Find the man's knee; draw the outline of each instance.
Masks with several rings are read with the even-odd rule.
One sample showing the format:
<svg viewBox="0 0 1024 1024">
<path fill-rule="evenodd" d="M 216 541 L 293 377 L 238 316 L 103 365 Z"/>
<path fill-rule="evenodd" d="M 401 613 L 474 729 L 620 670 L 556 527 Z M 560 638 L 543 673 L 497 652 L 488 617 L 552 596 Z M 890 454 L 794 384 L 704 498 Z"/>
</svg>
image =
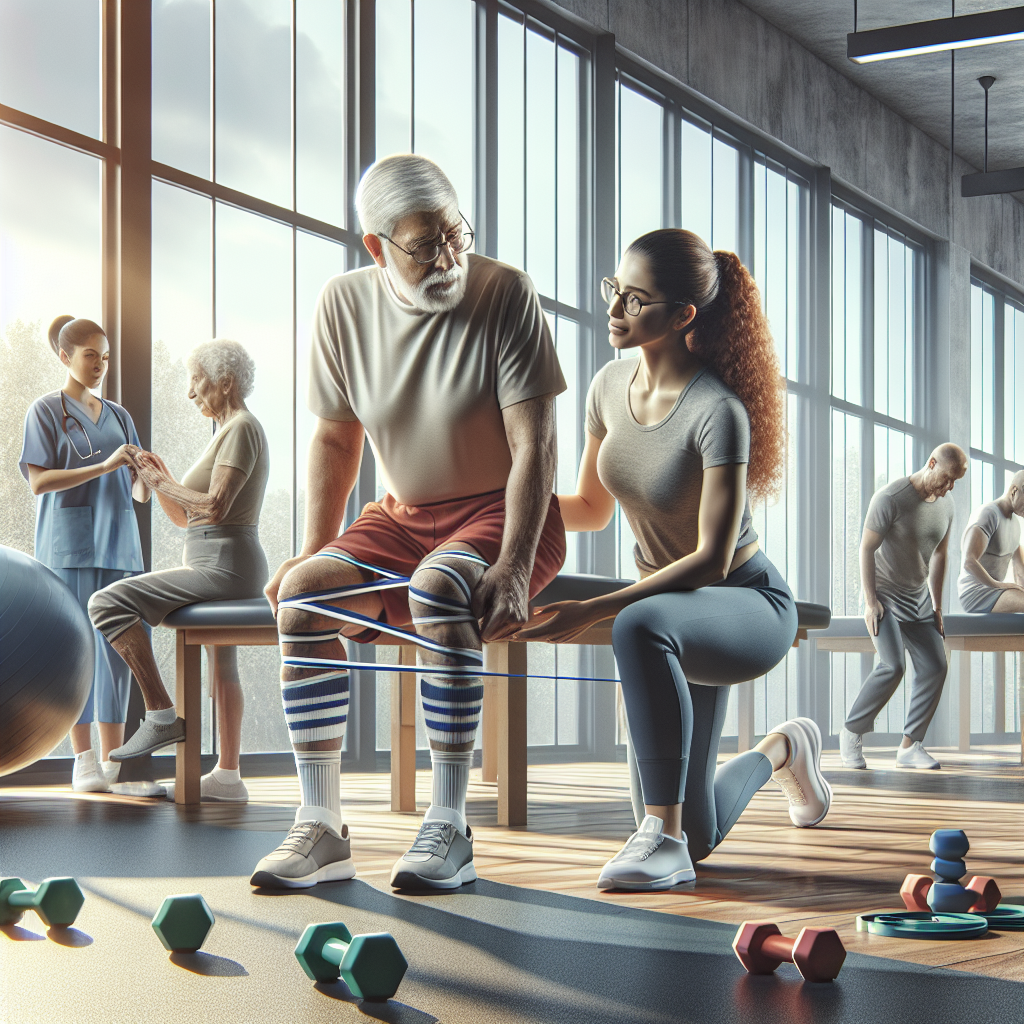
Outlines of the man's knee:
<svg viewBox="0 0 1024 1024">
<path fill-rule="evenodd" d="M 906 668 L 905 661 L 890 661 L 880 658 L 874 673 L 881 683 L 894 689 L 898 686 L 905 676 Z"/>
<path fill-rule="evenodd" d="M 458 624 L 475 622 L 471 608 L 472 590 L 480 574 L 467 571 L 467 567 L 455 559 L 445 559 L 436 555 L 428 557 L 413 573 L 410 579 L 409 600 L 414 622 L 418 629 L 442 628 Z"/>
</svg>

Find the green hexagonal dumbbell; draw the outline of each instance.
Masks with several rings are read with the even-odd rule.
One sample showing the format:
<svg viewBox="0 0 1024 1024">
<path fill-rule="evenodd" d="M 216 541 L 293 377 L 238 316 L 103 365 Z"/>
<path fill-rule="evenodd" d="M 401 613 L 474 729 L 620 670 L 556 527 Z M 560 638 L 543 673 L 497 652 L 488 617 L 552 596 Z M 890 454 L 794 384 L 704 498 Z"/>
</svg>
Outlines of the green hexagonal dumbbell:
<svg viewBox="0 0 1024 1024">
<path fill-rule="evenodd" d="M 84 895 L 73 877 L 46 878 L 34 892 L 28 889 L 19 878 L 0 878 L 0 924 L 13 924 L 20 920 L 26 910 L 33 910 L 48 927 L 64 928 L 70 926 L 75 920 L 84 902 Z"/>
<path fill-rule="evenodd" d="M 395 994 L 409 965 L 391 933 L 372 933 L 353 936 L 342 922 L 308 925 L 295 950 L 295 955 L 308 977 L 317 982 L 334 982 L 341 976 L 355 997 L 369 999 L 387 999 Z"/>
<path fill-rule="evenodd" d="M 180 894 L 169 896 L 165 899 L 152 921 L 152 926 L 166 950 L 178 953 L 194 953 L 200 948 L 215 922 L 215 917 L 201 894 Z"/>
</svg>

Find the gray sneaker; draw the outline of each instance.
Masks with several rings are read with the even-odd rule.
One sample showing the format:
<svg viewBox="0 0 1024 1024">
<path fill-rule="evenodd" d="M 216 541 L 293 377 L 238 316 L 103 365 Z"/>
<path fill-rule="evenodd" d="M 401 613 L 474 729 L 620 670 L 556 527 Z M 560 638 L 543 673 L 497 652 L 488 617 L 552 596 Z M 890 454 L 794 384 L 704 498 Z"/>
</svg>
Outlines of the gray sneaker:
<svg viewBox="0 0 1024 1024">
<path fill-rule="evenodd" d="M 258 863 L 250 881 L 250 885 L 277 888 L 309 888 L 319 882 L 350 879 L 355 875 L 355 867 L 351 857 L 348 825 L 342 825 L 340 835 L 322 821 L 305 821 L 294 824 L 282 844 Z"/>
<path fill-rule="evenodd" d="M 109 759 L 114 762 L 120 762 L 152 753 L 166 746 L 184 741 L 185 737 L 185 721 L 178 716 L 172 724 L 162 725 L 147 719 L 143 719 L 138 729 L 126 743 L 110 752 Z"/>
<path fill-rule="evenodd" d="M 436 820 L 423 822 L 411 849 L 394 865 L 390 883 L 394 889 L 427 889 L 450 890 L 477 879 L 473 861 L 473 847 L 472 830 L 468 827 L 464 836 L 451 822 Z"/>
</svg>

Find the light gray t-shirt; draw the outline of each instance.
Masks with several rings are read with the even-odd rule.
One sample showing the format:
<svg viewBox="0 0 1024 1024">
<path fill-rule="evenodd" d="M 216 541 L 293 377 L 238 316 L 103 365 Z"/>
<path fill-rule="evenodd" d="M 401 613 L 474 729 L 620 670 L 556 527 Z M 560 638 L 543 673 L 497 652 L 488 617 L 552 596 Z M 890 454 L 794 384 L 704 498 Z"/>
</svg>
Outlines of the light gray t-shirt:
<svg viewBox="0 0 1024 1024">
<path fill-rule="evenodd" d="M 653 572 L 697 550 L 698 518 L 704 469 L 721 465 L 749 462 L 750 430 L 748 414 L 739 397 L 709 368 L 702 369 L 690 380 L 666 418 L 651 426 L 638 423 L 629 406 L 629 387 L 640 363 L 634 357 L 609 362 L 596 373 L 587 396 L 586 421 L 587 431 L 602 441 L 596 465 L 602 485 L 618 500 L 637 540 L 634 556 L 640 571 Z M 737 550 L 756 539 L 748 502 L 743 509 Z"/>
<path fill-rule="evenodd" d="M 864 526 L 884 538 L 875 553 L 877 595 L 884 606 L 893 612 L 897 620 L 912 621 L 932 618 L 932 609 L 927 585 L 930 560 L 936 548 L 949 531 L 953 520 L 955 502 L 949 493 L 930 502 L 921 498 L 908 477 L 902 477 L 888 484 L 872 496 Z"/>
<path fill-rule="evenodd" d="M 1005 581 L 1011 558 L 1020 545 L 1021 528 L 1019 519 L 1012 514 L 1008 517 L 1004 516 L 995 501 L 980 506 L 973 514 L 964 533 L 961 548 L 966 552 L 967 534 L 972 527 L 978 527 L 987 538 L 987 544 L 979 560 L 984 569 L 997 581 Z M 961 606 L 967 611 L 982 610 L 981 606 L 989 602 L 994 593 L 998 596 L 999 590 L 984 583 L 962 566 L 957 586 Z"/>
<path fill-rule="evenodd" d="M 233 415 L 214 436 L 201 456 L 182 478 L 182 486 L 204 493 L 209 493 L 214 467 L 224 465 L 241 470 L 247 478 L 219 525 L 258 525 L 270 468 L 267 439 L 260 423 L 247 409 Z"/>
<path fill-rule="evenodd" d="M 566 389 L 545 315 L 528 275 L 485 256 L 467 255 L 467 280 L 464 298 L 451 313 L 428 313 L 401 301 L 377 265 L 343 274 L 328 281 L 318 299 L 313 328 L 308 407 L 318 417 L 339 421 L 360 421 L 371 443 L 387 490 L 401 504 L 418 506 L 505 489 L 512 462 L 502 415 L 503 408 L 537 397 L 561 393 Z"/>
</svg>

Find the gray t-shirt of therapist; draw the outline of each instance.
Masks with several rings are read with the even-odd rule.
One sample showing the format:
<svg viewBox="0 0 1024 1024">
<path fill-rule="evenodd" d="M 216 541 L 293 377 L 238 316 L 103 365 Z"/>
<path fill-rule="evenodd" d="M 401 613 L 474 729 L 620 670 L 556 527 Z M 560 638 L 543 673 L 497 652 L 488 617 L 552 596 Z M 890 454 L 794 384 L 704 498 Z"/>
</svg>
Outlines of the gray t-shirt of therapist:
<svg viewBox="0 0 1024 1024">
<path fill-rule="evenodd" d="M 1011 558 L 1019 546 L 1021 531 L 1020 520 L 1014 515 L 1004 516 L 997 503 L 993 501 L 982 505 L 973 514 L 965 530 L 961 548 L 966 551 L 967 532 L 973 527 L 978 527 L 988 538 L 986 548 L 978 560 L 994 580 L 1005 581 Z M 957 585 L 959 600 L 965 611 L 972 612 L 992 596 L 994 588 L 984 583 L 963 567 Z"/>
<path fill-rule="evenodd" d="M 952 524 L 955 503 L 949 493 L 930 502 L 922 499 L 908 477 L 902 477 L 883 487 L 872 496 L 864 527 L 884 537 L 875 553 L 876 591 L 881 604 L 901 622 L 932 619 L 932 607 L 927 585 L 930 559 Z"/>
</svg>

